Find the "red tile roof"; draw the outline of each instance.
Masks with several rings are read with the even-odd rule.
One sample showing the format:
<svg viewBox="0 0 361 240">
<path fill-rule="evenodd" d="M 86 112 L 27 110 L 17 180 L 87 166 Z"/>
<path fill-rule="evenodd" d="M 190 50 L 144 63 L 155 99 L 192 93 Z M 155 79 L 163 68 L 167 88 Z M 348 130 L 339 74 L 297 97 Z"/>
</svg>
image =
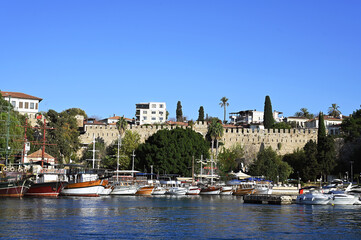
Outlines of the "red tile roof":
<svg viewBox="0 0 361 240">
<path fill-rule="evenodd" d="M 39 149 L 39 150 L 33 153 L 28 155 L 27 158 L 32 159 L 41 159 L 42 157 L 42 149 Z M 44 154 L 44 158 L 49 159 L 54 159 L 54 157 L 50 155 L 45 152 Z"/>
<path fill-rule="evenodd" d="M 2 96 L 5 97 L 9 97 L 9 96 L 13 98 L 21 98 L 26 99 L 39 100 L 39 102 L 43 100 L 42 99 L 37 97 L 22 93 L 18 92 L 5 92 L 1 91 Z"/>
</svg>

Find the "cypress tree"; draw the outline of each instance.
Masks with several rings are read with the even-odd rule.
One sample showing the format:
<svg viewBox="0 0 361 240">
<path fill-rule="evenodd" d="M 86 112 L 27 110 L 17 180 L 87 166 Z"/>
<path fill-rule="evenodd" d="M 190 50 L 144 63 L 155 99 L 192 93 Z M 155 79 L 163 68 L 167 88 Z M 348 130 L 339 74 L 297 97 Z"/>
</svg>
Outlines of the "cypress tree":
<svg viewBox="0 0 361 240">
<path fill-rule="evenodd" d="M 177 122 L 183 122 L 183 119 L 182 106 L 180 101 L 178 101 L 177 104 L 176 114 L 176 118 Z"/>
<path fill-rule="evenodd" d="M 317 146 L 317 160 L 319 164 L 320 168 L 321 171 L 324 176 L 323 180 L 327 180 L 327 175 L 329 175 L 336 165 L 336 154 L 335 150 L 334 141 L 332 137 L 326 135 L 326 130 L 324 122 L 324 117 L 322 112 L 320 112 L 319 117 L 318 139 Z"/>
<path fill-rule="evenodd" d="M 197 121 L 204 121 L 204 110 L 203 106 L 200 106 L 198 113 L 199 111 L 199 115 Z"/>
<path fill-rule="evenodd" d="M 272 128 L 273 124 L 274 124 L 274 120 L 273 115 L 271 102 L 270 98 L 268 95 L 265 97 L 264 114 L 264 125 L 265 129 L 269 129 Z"/>
</svg>

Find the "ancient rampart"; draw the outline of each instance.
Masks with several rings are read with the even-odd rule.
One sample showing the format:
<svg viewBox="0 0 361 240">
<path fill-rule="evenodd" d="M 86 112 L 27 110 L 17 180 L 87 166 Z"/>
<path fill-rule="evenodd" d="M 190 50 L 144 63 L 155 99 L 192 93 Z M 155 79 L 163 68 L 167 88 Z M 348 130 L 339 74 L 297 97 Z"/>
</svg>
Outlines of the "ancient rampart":
<svg viewBox="0 0 361 240">
<path fill-rule="evenodd" d="M 225 128 L 224 135 L 220 141 L 222 142 L 225 148 L 229 148 L 238 143 L 244 147 L 247 155 L 253 156 L 262 148 L 270 146 L 280 154 L 292 153 L 295 149 L 303 147 L 310 139 L 317 141 L 317 129 L 277 129 L 255 130 L 244 128 L 239 128 L 235 127 L 233 128 Z M 84 132 L 80 137 L 82 144 L 88 144 L 92 142 L 94 137 L 99 137 L 103 138 L 107 146 L 108 145 L 118 138 L 118 132 L 115 125 L 84 125 Z M 161 129 L 188 128 L 184 126 L 164 125 L 145 125 L 135 126 L 128 126 L 129 130 L 136 132 L 140 135 L 142 142 Z M 201 134 L 205 137 L 207 132 L 207 123 L 198 122 L 193 126 L 193 130 Z"/>
</svg>

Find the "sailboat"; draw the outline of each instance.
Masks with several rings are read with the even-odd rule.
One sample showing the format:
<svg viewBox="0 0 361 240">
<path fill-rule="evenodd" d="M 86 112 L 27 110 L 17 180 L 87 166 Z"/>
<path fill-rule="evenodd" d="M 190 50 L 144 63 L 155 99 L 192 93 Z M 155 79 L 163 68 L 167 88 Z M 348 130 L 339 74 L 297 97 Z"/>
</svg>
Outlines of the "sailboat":
<svg viewBox="0 0 361 240">
<path fill-rule="evenodd" d="M 69 169 L 68 174 L 67 172 L 69 184 L 63 188 L 60 195 L 69 196 L 78 196 L 95 197 L 99 197 L 103 193 L 105 189 L 108 185 L 108 181 L 106 178 L 100 179 L 94 167 L 95 167 L 95 137 L 93 143 L 93 150 L 91 150 L 93 153 L 93 169 L 83 169 L 83 166 L 75 165 L 68 165 L 69 167 L 73 167 L 73 169 Z"/>
</svg>

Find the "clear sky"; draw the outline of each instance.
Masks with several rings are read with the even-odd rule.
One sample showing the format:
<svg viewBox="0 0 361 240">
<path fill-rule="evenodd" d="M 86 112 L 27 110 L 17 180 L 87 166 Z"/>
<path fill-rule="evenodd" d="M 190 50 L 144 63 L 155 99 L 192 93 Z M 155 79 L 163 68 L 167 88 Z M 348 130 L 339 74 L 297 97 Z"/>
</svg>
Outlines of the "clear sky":
<svg viewBox="0 0 361 240">
<path fill-rule="evenodd" d="M 197 120 L 199 107 L 203 106 L 206 114 L 223 119 L 223 110 L 219 104 L 223 95 L 230 99 L 227 112 L 254 109 L 263 111 L 265 96 L 269 94 L 274 110 L 282 111 L 285 116 L 291 116 L 301 108 L 308 108 L 311 113 L 326 112 L 333 102 L 338 104 L 342 113 L 347 116 L 361 106 L 361 1 L 317 0 L 302 1 L 276 0 L 254 1 L 176 0 L 93 1 L 89 0 L 63 1 L 33 1 L 1 0 L 0 5 L 0 89 L 4 91 L 23 92 L 43 99 L 40 105 L 41 112 L 53 109 L 59 112 L 74 107 L 84 109 L 89 116 L 109 117 L 114 114 L 134 118 L 136 103 L 153 101 L 166 102 L 170 117 L 175 117 L 176 103 L 181 100 L 184 116 Z"/>
</svg>

